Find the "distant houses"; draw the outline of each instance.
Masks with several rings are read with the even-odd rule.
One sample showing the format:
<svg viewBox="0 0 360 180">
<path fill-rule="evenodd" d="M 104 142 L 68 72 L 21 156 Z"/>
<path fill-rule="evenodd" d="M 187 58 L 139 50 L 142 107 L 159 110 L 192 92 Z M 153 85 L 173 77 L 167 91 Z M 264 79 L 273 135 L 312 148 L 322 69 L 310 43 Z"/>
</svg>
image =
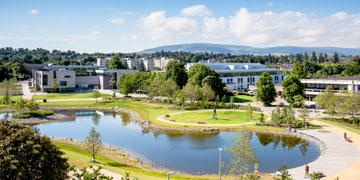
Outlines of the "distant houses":
<svg viewBox="0 0 360 180">
<path fill-rule="evenodd" d="M 127 69 L 132 69 L 149 71 L 158 70 L 163 70 L 168 63 L 173 60 L 175 60 L 175 59 L 163 57 L 159 58 L 155 58 L 153 59 L 145 58 L 135 58 L 137 59 L 129 58 L 121 58 L 120 60 L 123 66 Z M 97 60 L 96 65 L 99 66 L 105 66 L 107 67 L 111 58 L 112 57 L 98 57 Z"/>
</svg>

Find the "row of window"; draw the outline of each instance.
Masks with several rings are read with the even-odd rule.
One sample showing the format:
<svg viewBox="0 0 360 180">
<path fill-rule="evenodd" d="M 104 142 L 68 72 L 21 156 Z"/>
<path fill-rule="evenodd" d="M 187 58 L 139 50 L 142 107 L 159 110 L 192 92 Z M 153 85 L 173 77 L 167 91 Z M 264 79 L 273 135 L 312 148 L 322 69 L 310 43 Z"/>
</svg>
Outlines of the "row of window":
<svg viewBox="0 0 360 180">
<path fill-rule="evenodd" d="M 231 77 L 246 76 L 262 76 L 260 75 L 264 72 L 235 72 L 231 73 L 219 73 L 220 77 Z M 272 72 L 267 72 L 271 75 L 275 75 L 279 73 L 274 71 Z"/>
</svg>

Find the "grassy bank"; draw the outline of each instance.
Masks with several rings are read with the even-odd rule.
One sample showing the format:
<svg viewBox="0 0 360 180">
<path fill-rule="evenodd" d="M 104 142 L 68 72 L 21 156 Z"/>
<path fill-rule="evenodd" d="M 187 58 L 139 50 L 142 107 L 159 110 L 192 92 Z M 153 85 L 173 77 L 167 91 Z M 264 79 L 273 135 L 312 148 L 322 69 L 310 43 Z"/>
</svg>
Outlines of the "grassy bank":
<svg viewBox="0 0 360 180">
<path fill-rule="evenodd" d="M 55 114 L 53 113 L 55 112 L 44 110 L 37 110 L 39 111 L 29 112 L 24 112 L 17 114 L 12 115 L 11 117 L 17 119 L 36 118 L 34 117 L 45 117 L 51 115 Z"/>
<path fill-rule="evenodd" d="M 138 168 L 127 165 L 120 161 L 114 160 L 115 159 L 123 158 L 121 156 L 117 157 L 110 157 L 103 154 L 110 154 L 107 149 L 103 149 L 101 153 L 97 154 L 96 159 L 99 163 L 90 163 L 91 156 L 88 152 L 84 150 L 82 146 L 78 143 L 68 142 L 60 140 L 53 140 L 53 143 L 61 149 L 65 154 L 64 156 L 68 159 L 69 164 L 74 165 L 79 168 L 85 167 L 91 165 L 101 166 L 103 168 L 116 173 L 121 174 L 125 174 L 125 172 L 130 172 L 130 176 L 133 178 L 136 177 L 140 180 L 163 180 L 167 179 L 167 172 L 163 172 L 152 170 L 145 168 Z M 216 176 L 209 175 L 203 176 L 193 176 L 189 175 L 173 174 L 170 179 L 197 180 L 210 180 L 217 179 Z"/>
<path fill-rule="evenodd" d="M 254 96 L 240 95 L 236 95 L 232 97 L 234 97 L 234 103 L 245 103 L 254 102 L 256 101 L 256 97 Z M 230 101 L 230 97 L 227 97 L 227 101 Z"/>
<path fill-rule="evenodd" d="M 316 120 L 324 122 L 338 127 L 351 131 L 355 133 L 360 134 L 360 129 L 352 127 L 348 125 L 346 125 L 342 123 L 335 121 L 326 120 L 318 118 Z"/>
<path fill-rule="evenodd" d="M 36 95 L 32 97 L 36 99 L 36 100 L 40 100 L 45 99 L 49 100 L 60 99 L 84 99 L 93 98 L 93 95 L 90 91 L 90 93 L 60 93 L 50 93 L 42 95 Z M 102 98 L 111 97 L 111 95 L 107 94 L 105 94 L 101 93 L 101 96 L 98 98 Z"/>
<path fill-rule="evenodd" d="M 53 106 L 86 107 L 117 107 L 126 109 L 135 112 L 139 115 L 139 119 L 144 120 L 148 120 L 152 122 L 152 124 L 159 126 L 175 128 L 202 128 L 198 126 L 183 125 L 168 123 L 157 120 L 158 117 L 163 115 L 177 112 L 181 112 L 180 110 L 176 109 L 174 105 L 150 104 L 145 102 L 128 100 L 112 100 L 100 101 L 97 103 L 93 100 L 86 100 L 81 101 L 58 101 L 54 102 L 40 103 L 40 105 L 45 106 Z M 227 126 L 219 126 L 216 128 L 223 129 L 238 129 L 265 130 L 284 131 L 283 129 L 274 127 L 261 126 L 257 126 L 254 124 L 249 125 Z M 211 127 L 216 127 L 215 125 Z"/>
<path fill-rule="evenodd" d="M 210 110 L 208 111 L 197 111 L 189 112 L 172 115 L 169 117 L 165 119 L 170 120 L 175 120 L 176 122 L 189 123 L 197 124 L 197 122 L 204 122 L 207 124 L 237 124 L 242 123 L 253 122 L 257 120 L 259 115 L 258 113 L 253 113 L 252 121 L 248 118 L 248 113 L 244 111 L 234 110 L 225 111 L 219 110 L 217 112 L 217 120 L 213 119 L 213 112 L 214 111 Z"/>
</svg>

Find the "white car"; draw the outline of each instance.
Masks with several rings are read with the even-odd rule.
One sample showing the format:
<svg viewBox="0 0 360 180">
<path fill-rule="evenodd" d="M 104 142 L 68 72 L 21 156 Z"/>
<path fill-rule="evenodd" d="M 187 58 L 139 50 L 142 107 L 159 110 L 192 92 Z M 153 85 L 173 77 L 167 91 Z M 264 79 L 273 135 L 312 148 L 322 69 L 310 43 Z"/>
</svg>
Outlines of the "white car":
<svg viewBox="0 0 360 180">
<path fill-rule="evenodd" d="M 256 94 L 251 90 L 249 90 L 248 93 L 250 96 L 254 96 Z"/>
</svg>

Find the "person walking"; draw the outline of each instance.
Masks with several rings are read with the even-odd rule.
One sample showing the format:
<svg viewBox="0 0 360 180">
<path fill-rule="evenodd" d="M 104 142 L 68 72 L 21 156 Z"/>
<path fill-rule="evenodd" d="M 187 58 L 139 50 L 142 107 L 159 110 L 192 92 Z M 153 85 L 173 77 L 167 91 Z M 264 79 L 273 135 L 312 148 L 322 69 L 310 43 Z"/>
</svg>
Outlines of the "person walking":
<svg viewBox="0 0 360 180">
<path fill-rule="evenodd" d="M 309 178 L 310 177 L 309 174 L 309 168 L 308 164 L 306 164 L 305 169 L 305 178 Z"/>
</svg>

